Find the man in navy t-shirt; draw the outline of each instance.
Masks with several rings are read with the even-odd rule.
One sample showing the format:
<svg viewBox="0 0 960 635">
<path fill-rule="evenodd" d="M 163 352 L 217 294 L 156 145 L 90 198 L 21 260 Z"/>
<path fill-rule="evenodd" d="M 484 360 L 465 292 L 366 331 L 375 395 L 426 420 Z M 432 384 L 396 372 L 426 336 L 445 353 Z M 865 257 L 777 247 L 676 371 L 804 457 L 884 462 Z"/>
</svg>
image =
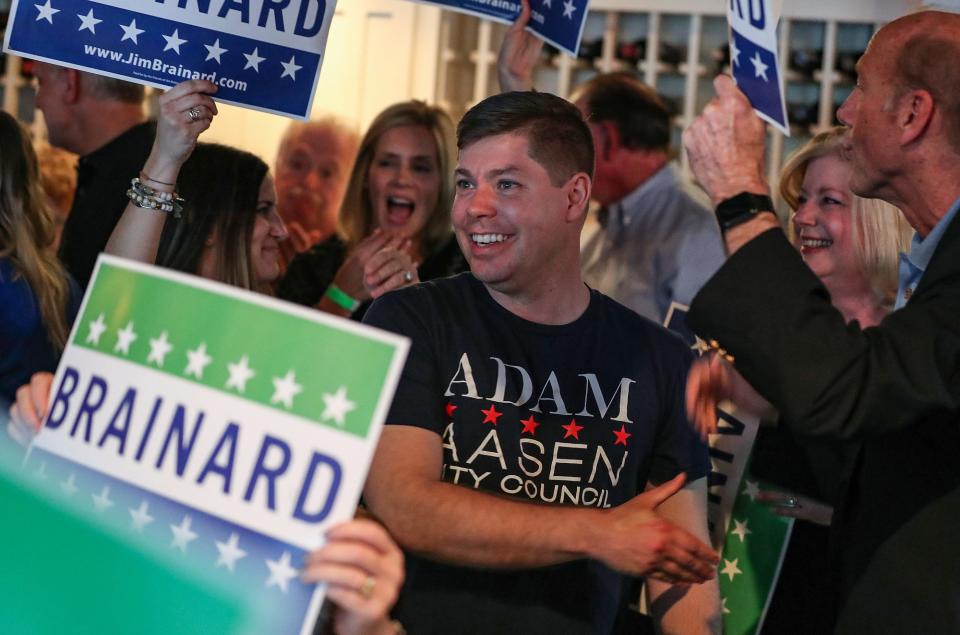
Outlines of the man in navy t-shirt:
<svg viewBox="0 0 960 635">
<path fill-rule="evenodd" d="M 384 295 L 368 312 L 365 322 L 411 337 L 412 347 L 364 492 L 369 505 L 408 553 L 407 579 L 395 613 L 410 633 L 610 633 L 622 628 L 629 576 L 647 577 L 651 613 L 665 630 L 692 633 L 719 632 L 719 605 L 715 574 L 716 554 L 707 546 L 706 499 L 707 450 L 687 424 L 682 396 L 691 353 L 678 338 L 583 284 L 579 268 L 579 239 L 591 191 L 594 145 L 576 107 L 548 93 L 516 92 L 491 97 L 467 112 L 458 128 L 459 161 L 452 222 L 472 272 Z"/>
</svg>

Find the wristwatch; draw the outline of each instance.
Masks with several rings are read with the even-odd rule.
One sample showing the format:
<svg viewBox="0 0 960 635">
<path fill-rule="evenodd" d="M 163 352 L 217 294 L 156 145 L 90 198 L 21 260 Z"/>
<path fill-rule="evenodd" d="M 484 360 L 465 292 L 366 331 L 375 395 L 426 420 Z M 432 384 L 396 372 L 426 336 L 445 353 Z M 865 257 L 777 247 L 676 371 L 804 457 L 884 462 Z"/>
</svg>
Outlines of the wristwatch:
<svg viewBox="0 0 960 635">
<path fill-rule="evenodd" d="M 770 197 L 766 195 L 750 193 L 745 191 L 723 201 L 716 206 L 715 213 L 722 231 L 725 232 L 732 228 L 753 218 L 758 214 L 764 212 L 774 213 L 774 205 Z"/>
</svg>

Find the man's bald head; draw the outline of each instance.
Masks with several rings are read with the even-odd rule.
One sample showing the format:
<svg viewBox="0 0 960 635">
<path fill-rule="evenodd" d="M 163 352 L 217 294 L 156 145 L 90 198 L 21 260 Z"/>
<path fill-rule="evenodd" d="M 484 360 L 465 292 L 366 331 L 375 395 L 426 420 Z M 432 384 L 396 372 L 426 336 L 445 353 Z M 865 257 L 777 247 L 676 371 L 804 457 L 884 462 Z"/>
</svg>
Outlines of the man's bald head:
<svg viewBox="0 0 960 635">
<path fill-rule="evenodd" d="M 960 155 L 960 66 L 957 62 L 960 57 L 960 15 L 933 10 L 917 12 L 900 18 L 887 25 L 878 32 L 871 45 L 890 67 L 894 98 L 898 98 L 910 91 L 921 90 L 930 94 L 937 109 L 942 115 L 944 136 L 955 153 Z"/>
</svg>

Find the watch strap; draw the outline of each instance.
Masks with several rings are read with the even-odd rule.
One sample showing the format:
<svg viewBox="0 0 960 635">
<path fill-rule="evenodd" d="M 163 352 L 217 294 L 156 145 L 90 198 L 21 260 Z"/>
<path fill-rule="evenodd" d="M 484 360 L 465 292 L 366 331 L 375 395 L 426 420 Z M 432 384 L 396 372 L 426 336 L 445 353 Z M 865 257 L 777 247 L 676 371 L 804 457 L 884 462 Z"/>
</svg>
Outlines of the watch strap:
<svg viewBox="0 0 960 635">
<path fill-rule="evenodd" d="M 742 192 L 717 204 L 715 212 L 719 225 L 724 232 L 755 217 L 758 213 L 767 212 L 774 213 L 774 207 L 772 199 L 768 195 Z"/>
</svg>

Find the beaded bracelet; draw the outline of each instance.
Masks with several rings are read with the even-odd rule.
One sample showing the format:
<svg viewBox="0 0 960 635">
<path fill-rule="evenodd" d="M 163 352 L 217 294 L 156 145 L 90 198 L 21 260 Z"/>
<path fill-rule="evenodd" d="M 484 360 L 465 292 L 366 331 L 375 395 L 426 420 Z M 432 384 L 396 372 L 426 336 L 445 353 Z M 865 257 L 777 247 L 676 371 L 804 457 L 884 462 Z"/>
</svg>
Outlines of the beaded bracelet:
<svg viewBox="0 0 960 635">
<path fill-rule="evenodd" d="M 165 192 L 151 188 L 143 183 L 139 177 L 134 177 L 131 182 L 131 186 L 126 193 L 127 197 L 138 207 L 168 213 L 173 213 L 175 218 L 181 218 L 184 201 L 176 192 Z"/>
<path fill-rule="evenodd" d="M 324 295 L 331 300 L 334 304 L 347 311 L 351 314 L 355 312 L 360 305 L 359 301 L 346 293 L 337 286 L 331 283 L 326 290 Z"/>
</svg>

